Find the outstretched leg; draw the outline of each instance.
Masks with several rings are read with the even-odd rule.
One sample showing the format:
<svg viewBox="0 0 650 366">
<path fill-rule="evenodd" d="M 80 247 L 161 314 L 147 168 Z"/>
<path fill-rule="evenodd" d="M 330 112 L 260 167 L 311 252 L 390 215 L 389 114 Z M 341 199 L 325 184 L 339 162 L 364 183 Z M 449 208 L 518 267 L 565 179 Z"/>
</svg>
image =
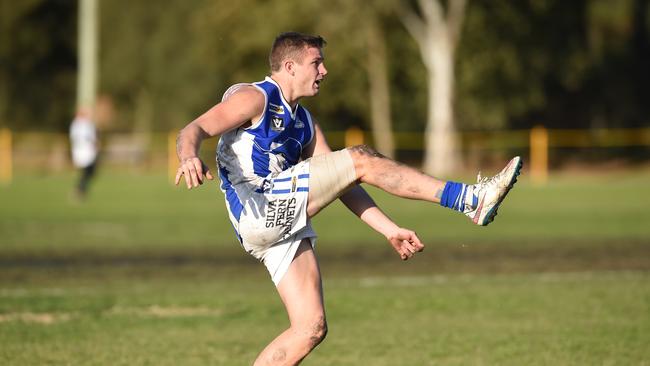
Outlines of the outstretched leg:
<svg viewBox="0 0 650 366">
<path fill-rule="evenodd" d="M 316 156 L 311 159 L 310 172 L 310 184 L 308 206 L 309 215 L 313 216 L 337 198 L 346 192 L 352 186 L 360 182 L 370 184 L 397 196 L 405 198 L 423 200 L 439 203 L 441 199 L 446 182 L 427 175 L 415 169 L 385 157 L 366 145 L 359 145 L 327 154 Z"/>
<path fill-rule="evenodd" d="M 327 331 L 319 266 L 311 245 L 308 239 L 303 239 L 287 272 L 279 283 L 277 289 L 289 316 L 290 327 L 273 340 L 260 354 L 254 364 L 255 366 L 268 365 L 297 365 L 325 338 Z"/>
<path fill-rule="evenodd" d="M 324 156 L 313 157 L 308 208 L 310 217 L 341 195 L 352 185 L 358 182 L 367 183 L 399 197 L 433 202 L 463 213 L 478 225 L 487 225 L 493 220 L 499 206 L 515 182 L 522 165 L 520 157 L 514 157 L 503 170 L 493 177 L 479 180 L 478 184 L 470 185 L 437 179 L 420 171 L 386 157 L 365 145 L 359 145 Z M 311 186 L 312 178 L 315 184 Z"/>
</svg>

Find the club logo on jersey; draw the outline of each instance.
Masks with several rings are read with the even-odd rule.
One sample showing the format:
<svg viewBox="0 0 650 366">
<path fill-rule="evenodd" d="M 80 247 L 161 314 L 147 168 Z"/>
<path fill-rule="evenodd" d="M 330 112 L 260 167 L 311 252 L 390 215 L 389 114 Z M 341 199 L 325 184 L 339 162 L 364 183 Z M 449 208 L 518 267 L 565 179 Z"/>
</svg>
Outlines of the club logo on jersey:
<svg viewBox="0 0 650 366">
<path fill-rule="evenodd" d="M 255 191 L 255 192 L 260 193 L 269 193 L 271 190 L 273 186 L 273 185 L 272 181 L 268 179 L 264 179 L 261 185 Z"/>
<path fill-rule="evenodd" d="M 303 120 L 297 119 L 294 126 L 296 127 L 294 128 L 304 128 L 304 123 L 301 121 Z"/>
<path fill-rule="evenodd" d="M 280 114 L 284 114 L 284 110 L 283 106 L 274 104 L 273 103 L 269 103 L 269 111 L 273 113 Z"/>
<path fill-rule="evenodd" d="M 292 176 L 291 184 L 292 184 L 291 188 L 291 192 L 296 192 L 297 184 L 297 178 L 296 176 Z"/>
<path fill-rule="evenodd" d="M 271 120 L 272 124 L 271 125 L 271 129 L 275 131 L 283 131 L 284 129 L 284 119 L 279 116 L 277 116 L 273 115 L 272 117 L 271 115 Z"/>
</svg>

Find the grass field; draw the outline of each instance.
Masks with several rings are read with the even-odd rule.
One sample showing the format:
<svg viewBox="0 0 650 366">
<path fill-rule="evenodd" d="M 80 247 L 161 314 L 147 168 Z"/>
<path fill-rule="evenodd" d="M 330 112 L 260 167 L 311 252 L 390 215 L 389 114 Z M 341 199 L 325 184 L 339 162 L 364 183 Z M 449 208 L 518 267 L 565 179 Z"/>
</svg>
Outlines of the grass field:
<svg viewBox="0 0 650 366">
<path fill-rule="evenodd" d="M 649 171 L 612 174 L 555 176 L 547 186 L 535 187 L 522 180 L 502 207 L 495 223 L 488 228 L 474 227 L 463 217 L 426 203 L 397 200 L 373 190 L 375 199 L 397 222 L 418 232 L 428 248 L 412 261 L 400 262 L 381 237 L 366 228 L 338 203 L 324 211 L 314 222 L 319 235 L 317 251 L 321 259 L 330 332 L 328 338 L 303 364 L 316 365 L 650 365 L 650 195 L 645 194 L 650 177 Z M 215 184 L 191 192 L 171 187 L 162 176 L 101 173 L 88 201 L 79 205 L 68 200 L 73 175 L 20 177 L 10 186 L 0 188 L 0 365 L 249 365 L 259 350 L 287 325 L 283 308 L 263 267 L 240 250 L 224 213 L 221 193 Z"/>
</svg>

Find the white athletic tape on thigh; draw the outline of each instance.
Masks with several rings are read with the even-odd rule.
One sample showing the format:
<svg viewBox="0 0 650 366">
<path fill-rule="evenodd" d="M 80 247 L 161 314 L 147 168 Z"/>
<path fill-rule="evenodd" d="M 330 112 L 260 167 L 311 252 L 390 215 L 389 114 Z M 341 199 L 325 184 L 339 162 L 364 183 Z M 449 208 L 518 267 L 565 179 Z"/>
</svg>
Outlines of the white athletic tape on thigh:
<svg viewBox="0 0 650 366">
<path fill-rule="evenodd" d="M 310 207 L 317 208 L 316 212 L 323 208 L 336 199 L 348 189 L 356 180 L 356 173 L 351 155 L 347 149 L 316 156 L 310 159 Z"/>
</svg>

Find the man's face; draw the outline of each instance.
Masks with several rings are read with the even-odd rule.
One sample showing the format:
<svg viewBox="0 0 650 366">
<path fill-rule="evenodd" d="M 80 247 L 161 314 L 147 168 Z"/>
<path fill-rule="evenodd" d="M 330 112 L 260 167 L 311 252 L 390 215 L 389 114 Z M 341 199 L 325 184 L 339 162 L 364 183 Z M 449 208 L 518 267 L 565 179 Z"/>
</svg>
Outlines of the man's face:
<svg viewBox="0 0 650 366">
<path fill-rule="evenodd" d="M 301 63 L 295 62 L 295 73 L 296 87 L 301 95 L 306 96 L 312 96 L 317 95 L 320 89 L 320 84 L 327 73 L 327 71 L 324 65 L 324 59 L 321 49 L 314 47 L 309 47 L 306 51 Z"/>
</svg>

